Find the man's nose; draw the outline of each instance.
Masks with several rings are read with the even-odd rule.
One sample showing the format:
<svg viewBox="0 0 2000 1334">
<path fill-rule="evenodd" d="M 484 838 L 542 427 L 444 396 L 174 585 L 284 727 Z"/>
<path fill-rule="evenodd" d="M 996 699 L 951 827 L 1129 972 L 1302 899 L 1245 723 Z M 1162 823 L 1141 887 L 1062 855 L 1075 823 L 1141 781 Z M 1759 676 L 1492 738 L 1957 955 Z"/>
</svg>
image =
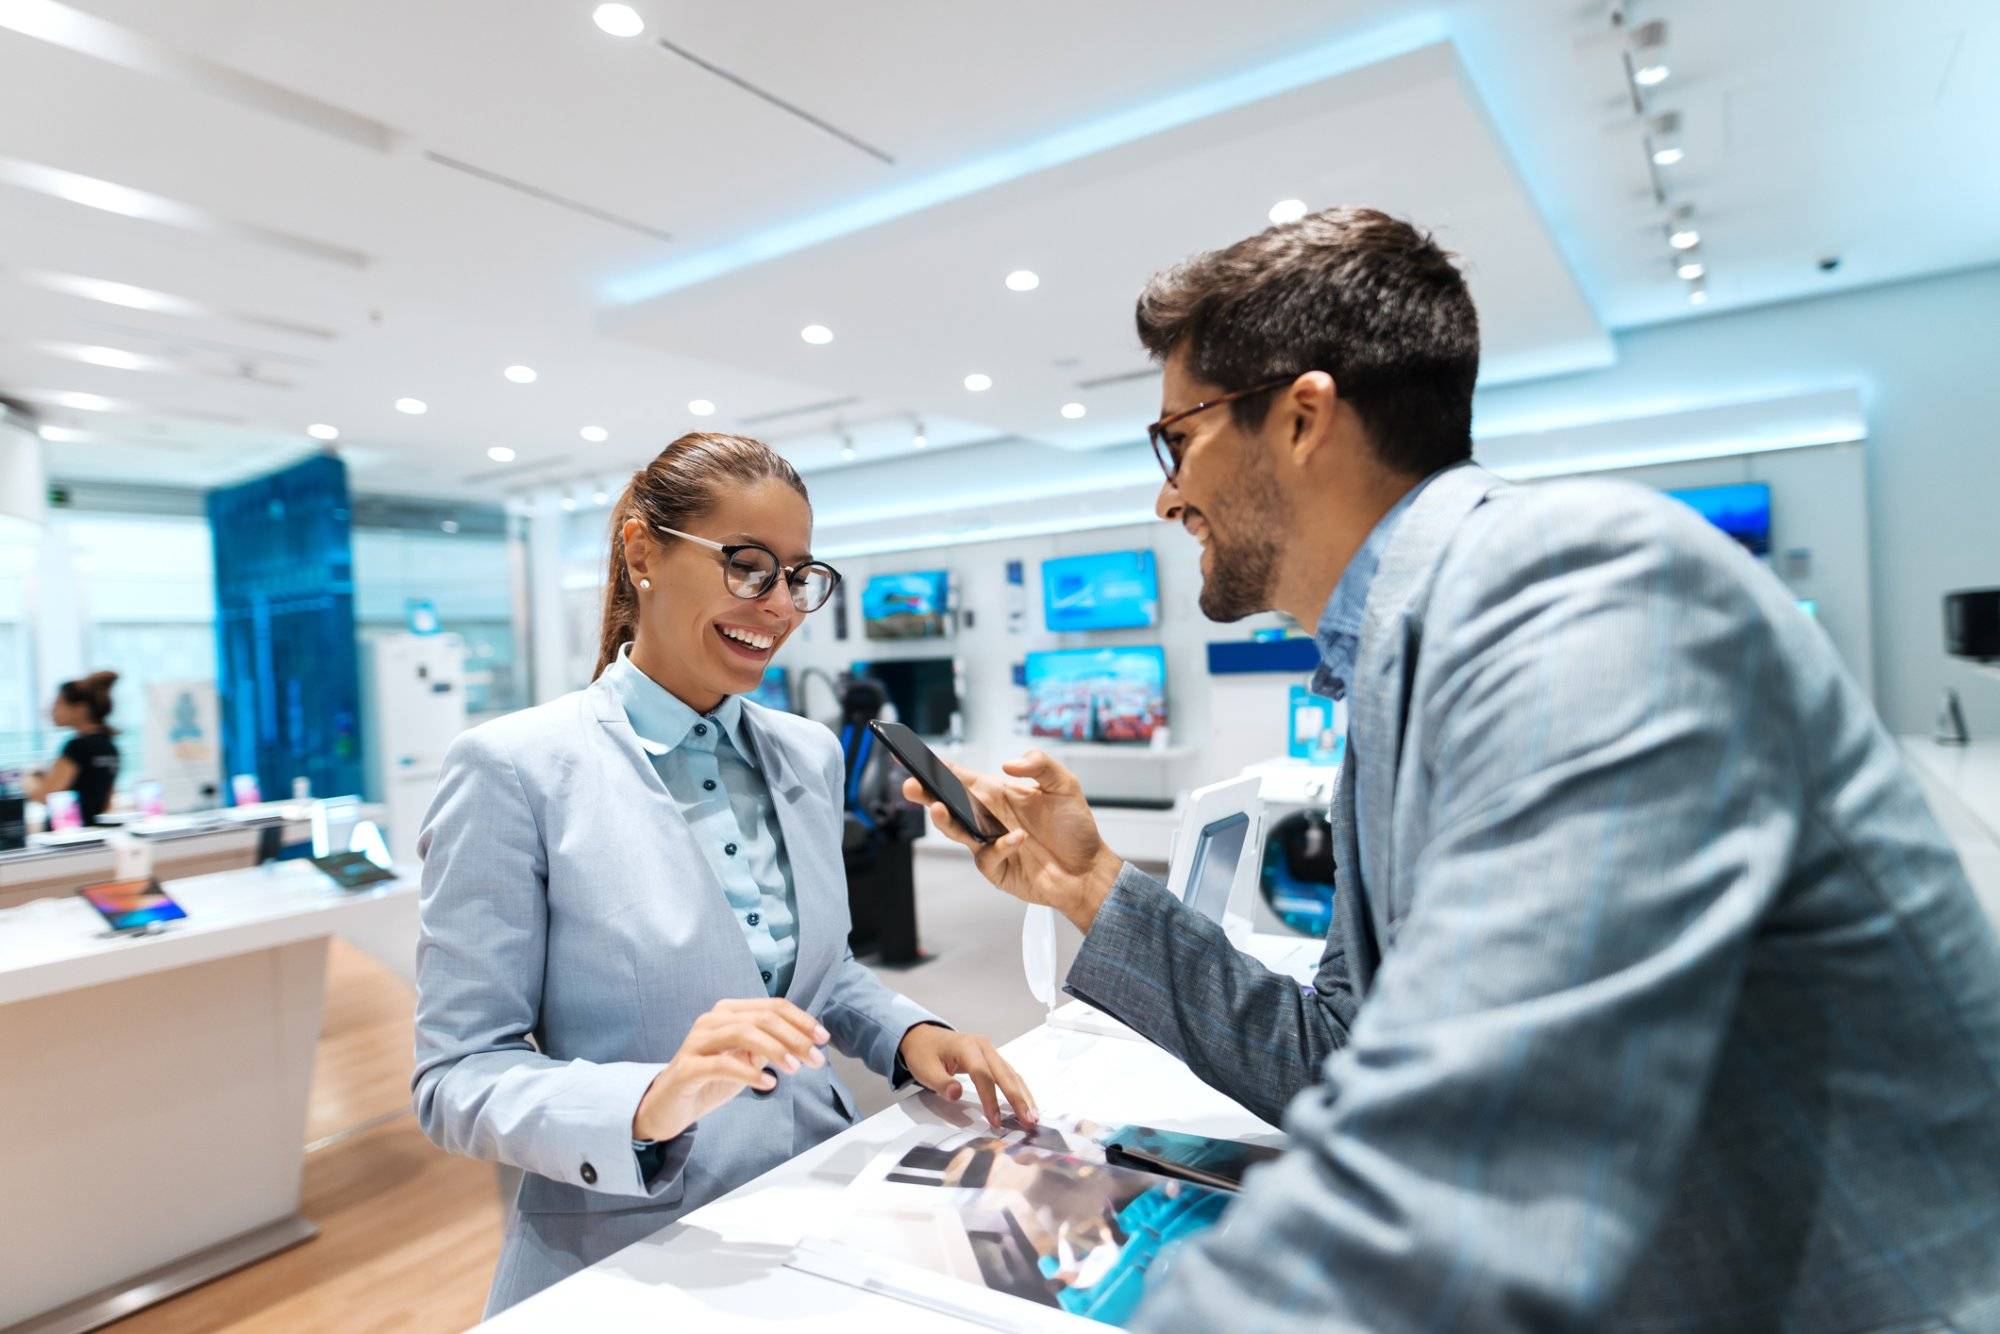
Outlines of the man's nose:
<svg viewBox="0 0 2000 1334">
<path fill-rule="evenodd" d="M 1162 485 L 1156 498 L 1155 511 L 1157 517 L 1163 520 L 1172 521 L 1178 518 L 1184 507 L 1183 501 L 1173 481 L 1168 479 Z"/>
</svg>

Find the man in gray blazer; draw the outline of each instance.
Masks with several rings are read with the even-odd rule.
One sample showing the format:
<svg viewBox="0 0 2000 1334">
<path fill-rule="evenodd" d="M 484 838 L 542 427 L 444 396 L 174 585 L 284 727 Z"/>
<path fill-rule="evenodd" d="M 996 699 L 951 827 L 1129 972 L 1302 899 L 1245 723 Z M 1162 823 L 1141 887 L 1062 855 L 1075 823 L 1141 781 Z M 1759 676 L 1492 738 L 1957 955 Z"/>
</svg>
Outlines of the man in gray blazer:
<svg viewBox="0 0 2000 1334">
<path fill-rule="evenodd" d="M 1187 1061 L 1202 1078 L 1290 1132 L 1291 1151 L 1254 1177 L 1215 1235 L 1186 1254 L 1139 1314 L 1145 1330 L 2000 1329 L 2000 943 L 1872 708 L 1770 572 L 1682 506 L 1634 486 L 1588 480 L 1512 488 L 1469 462 L 1477 317 L 1450 257 L 1410 226 L 1369 210 L 1331 210 L 1198 257 L 1155 277 L 1138 304 L 1141 338 L 1165 364 L 1164 413 L 1151 435 L 1168 477 L 1158 508 L 1202 542 L 1203 612 L 1220 622 L 1275 608 L 1318 630 L 1317 690 L 1349 701 L 1349 745 L 1332 816 L 1337 879 L 1334 924 L 1311 987 L 1265 970 L 1103 844 L 1072 776 L 1032 751 L 1001 778 L 965 775 L 1014 832 L 976 854 L 983 872 L 1009 893 L 1062 910 L 1086 936 L 1065 986 Z"/>
</svg>

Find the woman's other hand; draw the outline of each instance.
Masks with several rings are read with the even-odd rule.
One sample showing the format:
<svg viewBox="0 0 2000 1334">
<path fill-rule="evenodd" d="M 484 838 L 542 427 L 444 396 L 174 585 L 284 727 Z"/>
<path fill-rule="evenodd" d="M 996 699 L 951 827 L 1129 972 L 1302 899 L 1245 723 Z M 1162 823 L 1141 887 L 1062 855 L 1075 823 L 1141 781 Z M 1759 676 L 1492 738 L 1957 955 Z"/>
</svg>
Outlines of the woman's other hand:
<svg viewBox="0 0 2000 1334">
<path fill-rule="evenodd" d="M 633 1118 L 633 1139 L 643 1141 L 669 1141 L 746 1088 L 767 1092 L 776 1087 L 779 1072 L 794 1073 L 805 1066 L 823 1066 L 827 1060 L 821 1048 L 830 1036 L 817 1021 L 790 1001 L 780 998 L 723 999 L 695 1022 L 675 1055 L 648 1087 Z"/>
<path fill-rule="evenodd" d="M 962 1094 L 956 1076 L 963 1074 L 971 1079 L 988 1122 L 997 1128 L 1001 1117 L 997 1092 L 1004 1093 L 1018 1119 L 1032 1126 L 1038 1119 L 1033 1099 L 1024 1081 L 984 1036 L 959 1032 L 934 1024 L 919 1024 L 906 1032 L 898 1052 L 912 1077 L 928 1089 L 947 1098 L 956 1099 Z"/>
</svg>

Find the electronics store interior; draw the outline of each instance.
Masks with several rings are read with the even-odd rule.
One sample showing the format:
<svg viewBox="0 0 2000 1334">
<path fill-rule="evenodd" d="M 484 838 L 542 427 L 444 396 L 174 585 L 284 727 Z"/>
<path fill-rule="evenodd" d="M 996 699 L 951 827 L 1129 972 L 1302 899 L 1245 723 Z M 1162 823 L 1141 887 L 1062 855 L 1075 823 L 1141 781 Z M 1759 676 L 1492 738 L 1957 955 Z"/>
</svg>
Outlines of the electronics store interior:
<svg viewBox="0 0 2000 1334">
<path fill-rule="evenodd" d="M 968 5 L 425 0 L 0 0 L 0 1331 L 563 1330 L 2000 1330 L 2000 374 L 2000 8 L 1982 0 L 1367 0 Z"/>
</svg>

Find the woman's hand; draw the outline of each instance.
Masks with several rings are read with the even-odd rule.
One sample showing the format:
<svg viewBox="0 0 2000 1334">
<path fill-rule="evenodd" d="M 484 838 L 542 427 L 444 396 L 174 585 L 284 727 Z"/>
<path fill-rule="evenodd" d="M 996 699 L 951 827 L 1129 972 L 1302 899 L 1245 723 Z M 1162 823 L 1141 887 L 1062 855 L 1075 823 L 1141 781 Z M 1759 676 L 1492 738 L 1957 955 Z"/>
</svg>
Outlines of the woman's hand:
<svg viewBox="0 0 2000 1334">
<path fill-rule="evenodd" d="M 829 1041 L 829 1033 L 807 1013 L 783 998 L 724 999 L 695 1022 L 675 1056 L 650 1084 L 633 1118 L 633 1139 L 644 1141 L 669 1141 L 747 1087 L 766 1092 L 776 1087 L 778 1071 L 794 1073 L 806 1065 L 824 1066 L 826 1059 L 819 1047 Z"/>
<path fill-rule="evenodd" d="M 1004 1092 L 1017 1118 L 1032 1127 L 1039 1119 L 1030 1093 L 1022 1079 L 984 1036 L 957 1032 L 934 1023 L 915 1025 L 904 1036 L 898 1052 L 910 1075 L 926 1088 L 952 1100 L 962 1096 L 956 1076 L 963 1073 L 971 1078 L 988 1122 L 998 1128 L 1001 1115 L 996 1090 Z"/>
<path fill-rule="evenodd" d="M 1122 860 L 1105 845 L 1074 775 L 1041 750 L 1031 750 L 1001 766 L 1010 781 L 950 765 L 973 796 L 1011 830 L 993 843 L 980 843 L 959 825 L 942 803 L 933 802 L 914 777 L 904 782 L 905 798 L 928 807 L 939 831 L 972 850 L 978 870 L 995 886 L 1027 903 L 1050 906 L 1063 914 L 1086 935 L 1122 868 Z"/>
</svg>

